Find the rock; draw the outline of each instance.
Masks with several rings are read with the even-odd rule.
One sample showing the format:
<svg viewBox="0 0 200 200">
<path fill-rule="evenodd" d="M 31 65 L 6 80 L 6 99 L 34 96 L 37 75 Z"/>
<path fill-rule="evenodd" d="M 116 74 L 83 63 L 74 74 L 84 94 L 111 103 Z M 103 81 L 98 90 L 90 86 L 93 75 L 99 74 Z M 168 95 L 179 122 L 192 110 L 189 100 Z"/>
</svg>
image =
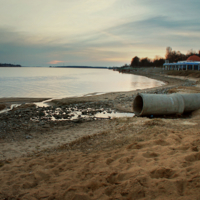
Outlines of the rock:
<svg viewBox="0 0 200 200">
<path fill-rule="evenodd" d="M 45 113 L 43 111 L 39 111 L 39 113 L 38 113 L 40 117 L 43 116 L 45 116 Z"/>
<path fill-rule="evenodd" d="M 0 104 L 0 110 L 2 110 L 6 108 L 6 105 L 4 104 Z"/>
<path fill-rule="evenodd" d="M 45 128 L 50 128 L 50 125 L 48 124 L 46 124 L 42 127 Z"/>
<path fill-rule="evenodd" d="M 32 139 L 33 137 L 28 135 L 27 134 L 26 139 Z"/>
<path fill-rule="evenodd" d="M 58 115 L 54 114 L 56 115 L 53 115 L 55 119 L 62 119 L 62 116 Z"/>
<path fill-rule="evenodd" d="M 73 120 L 72 121 L 72 122 L 77 123 L 82 123 L 82 120 L 80 119 L 75 119 Z"/>
<path fill-rule="evenodd" d="M 66 114 L 64 115 L 63 116 L 64 119 L 68 119 L 69 117 L 70 116 Z"/>
<path fill-rule="evenodd" d="M 42 120 L 41 122 L 40 120 L 39 125 L 44 125 L 45 124 Z"/>
</svg>

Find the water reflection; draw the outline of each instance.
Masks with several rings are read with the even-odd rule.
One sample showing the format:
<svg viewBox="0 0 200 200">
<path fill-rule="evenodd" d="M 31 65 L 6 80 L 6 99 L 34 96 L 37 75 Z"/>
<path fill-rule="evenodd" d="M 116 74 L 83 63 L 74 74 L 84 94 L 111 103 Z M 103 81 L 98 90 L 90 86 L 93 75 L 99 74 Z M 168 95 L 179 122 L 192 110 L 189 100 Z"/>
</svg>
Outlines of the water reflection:
<svg viewBox="0 0 200 200">
<path fill-rule="evenodd" d="M 121 113 L 123 112 L 119 113 L 121 112 L 112 111 L 111 113 L 103 112 L 105 113 L 98 113 L 94 116 L 97 118 L 106 118 L 110 119 L 124 117 L 133 117 L 136 115 L 133 113 Z"/>
<path fill-rule="evenodd" d="M 146 77 L 129 74 L 122 74 L 115 71 L 104 69 L 88 69 L 44 68 L 27 68 L 23 67 L 21 68 L 1 68 L 0 71 L 0 97 L 36 97 L 55 98 L 59 98 L 76 96 L 80 96 L 91 93 L 103 93 L 134 90 L 160 86 L 164 84 L 164 83 Z"/>
<path fill-rule="evenodd" d="M 152 79 L 146 77 L 133 75 L 132 76 L 131 84 L 134 89 L 134 90 L 141 89 L 151 88 L 161 86 L 166 84 L 163 82 Z"/>
</svg>

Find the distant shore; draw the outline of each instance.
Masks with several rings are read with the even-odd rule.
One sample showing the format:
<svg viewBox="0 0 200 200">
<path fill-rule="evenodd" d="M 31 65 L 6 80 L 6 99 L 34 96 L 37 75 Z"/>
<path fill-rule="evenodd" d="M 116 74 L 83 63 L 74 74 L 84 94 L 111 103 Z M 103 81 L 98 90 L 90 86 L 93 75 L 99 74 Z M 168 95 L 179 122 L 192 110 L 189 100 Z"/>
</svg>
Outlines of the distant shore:
<svg viewBox="0 0 200 200">
<path fill-rule="evenodd" d="M 0 66 L 0 67 L 4 68 L 2 67 L 22 67 L 20 66 Z"/>
<path fill-rule="evenodd" d="M 83 68 L 96 69 L 108 69 L 108 67 L 94 66 L 48 66 L 51 68 Z"/>
<path fill-rule="evenodd" d="M 23 66 L 16 64 L 18 65 L 12 64 L 4 64 L 0 63 L 0 67 L 21 67 Z"/>
</svg>

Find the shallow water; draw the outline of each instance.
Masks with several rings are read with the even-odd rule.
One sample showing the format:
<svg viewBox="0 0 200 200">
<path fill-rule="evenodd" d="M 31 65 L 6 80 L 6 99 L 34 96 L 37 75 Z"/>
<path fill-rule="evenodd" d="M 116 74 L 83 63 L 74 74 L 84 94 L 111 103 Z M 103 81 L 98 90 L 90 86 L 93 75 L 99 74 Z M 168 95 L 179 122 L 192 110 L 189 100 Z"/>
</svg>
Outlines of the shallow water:
<svg viewBox="0 0 200 200">
<path fill-rule="evenodd" d="M 59 107 L 55 109 L 54 108 L 50 106 L 51 107 L 43 107 L 42 109 L 43 111 L 42 118 L 47 120 L 58 121 L 68 121 L 91 120 L 106 119 L 110 119 L 124 117 L 134 117 L 135 115 L 134 113 L 130 113 L 118 112 L 109 108 L 82 108 L 74 106 L 73 107 L 63 108 Z M 42 117 L 38 115 L 31 118 L 31 120 L 36 121 L 40 121 L 40 117 Z"/>
<path fill-rule="evenodd" d="M 160 86 L 165 84 L 163 82 L 147 78 L 147 77 L 133 75 L 131 74 L 122 74 L 115 71 L 110 70 L 106 69 L 85 69 L 63 68 L 42 68 L 24 67 L 19 68 L 0 68 L 0 97 L 40 97 L 59 98 L 76 96 L 89 95 L 95 93 L 95 94 L 111 92 L 124 91 L 128 91 L 132 90 L 150 88 Z"/>
<path fill-rule="evenodd" d="M 10 111 L 15 108 L 21 105 L 22 104 L 13 104 L 9 107 L 11 108 L 6 108 L 2 110 L 0 110 L 0 114 Z"/>
</svg>

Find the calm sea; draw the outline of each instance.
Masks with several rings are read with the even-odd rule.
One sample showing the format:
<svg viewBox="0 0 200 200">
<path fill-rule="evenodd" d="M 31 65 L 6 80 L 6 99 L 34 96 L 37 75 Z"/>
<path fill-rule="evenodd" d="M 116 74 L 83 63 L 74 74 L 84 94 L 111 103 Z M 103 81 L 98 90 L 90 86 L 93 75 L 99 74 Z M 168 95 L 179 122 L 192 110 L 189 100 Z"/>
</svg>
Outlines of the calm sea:
<svg viewBox="0 0 200 200">
<path fill-rule="evenodd" d="M 76 96 L 80 96 L 92 93 L 102 93 L 122 91 L 127 91 L 139 89 L 150 88 L 159 86 L 165 84 L 161 82 L 151 79 L 145 77 L 127 74 L 122 74 L 115 71 L 110 70 L 106 69 L 85 69 L 63 68 L 48 68 L 23 67 L 19 68 L 0 68 L 0 97 L 42 97 L 59 98 Z"/>
</svg>

